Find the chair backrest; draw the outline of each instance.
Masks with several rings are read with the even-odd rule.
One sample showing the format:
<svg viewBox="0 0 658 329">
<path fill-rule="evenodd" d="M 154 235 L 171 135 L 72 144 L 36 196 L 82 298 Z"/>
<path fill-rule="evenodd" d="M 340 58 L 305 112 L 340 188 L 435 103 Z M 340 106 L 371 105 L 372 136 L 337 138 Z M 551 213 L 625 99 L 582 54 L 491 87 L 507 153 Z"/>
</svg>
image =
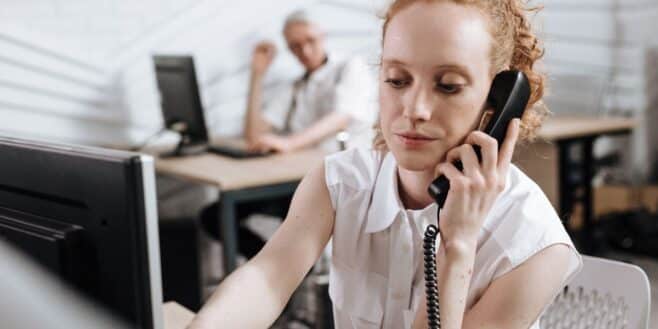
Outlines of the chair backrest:
<svg viewBox="0 0 658 329">
<path fill-rule="evenodd" d="M 640 267 L 620 262 L 593 257 L 583 256 L 583 268 L 546 310 L 540 320 L 540 328 L 545 329 L 571 328 L 616 329 L 648 329 L 650 310 L 650 287 L 648 277 Z"/>
</svg>

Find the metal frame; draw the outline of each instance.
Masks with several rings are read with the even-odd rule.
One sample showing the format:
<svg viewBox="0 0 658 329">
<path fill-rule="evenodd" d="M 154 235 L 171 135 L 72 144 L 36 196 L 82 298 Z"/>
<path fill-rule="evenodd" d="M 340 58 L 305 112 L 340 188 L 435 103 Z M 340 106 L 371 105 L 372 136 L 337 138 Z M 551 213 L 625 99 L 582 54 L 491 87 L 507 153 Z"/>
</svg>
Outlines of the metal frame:
<svg viewBox="0 0 658 329">
<path fill-rule="evenodd" d="M 237 268 L 236 259 L 238 248 L 238 239 L 236 211 L 237 205 L 243 202 L 273 198 L 292 195 L 295 191 L 300 181 L 289 182 L 270 185 L 227 191 L 220 191 L 218 220 L 220 221 L 221 232 L 223 243 L 224 269 L 227 275 Z"/>
<path fill-rule="evenodd" d="M 632 129 L 621 129 L 612 131 L 599 132 L 578 137 L 558 140 L 557 143 L 559 150 L 559 215 L 569 233 L 573 238 L 573 233 L 569 225 L 569 219 L 575 204 L 580 201 L 583 205 L 583 223 L 582 232 L 584 233 L 583 238 L 587 240 L 587 234 L 591 228 L 594 215 L 592 182 L 595 172 L 593 149 L 595 141 L 600 137 L 604 135 L 608 136 L 629 134 Z M 579 155 L 579 159 L 573 159 L 571 149 L 576 146 L 580 146 Z M 576 168 L 576 174 L 571 169 Z M 587 245 L 583 245 L 583 248 L 587 249 Z M 577 178 L 573 179 L 574 173 Z"/>
</svg>

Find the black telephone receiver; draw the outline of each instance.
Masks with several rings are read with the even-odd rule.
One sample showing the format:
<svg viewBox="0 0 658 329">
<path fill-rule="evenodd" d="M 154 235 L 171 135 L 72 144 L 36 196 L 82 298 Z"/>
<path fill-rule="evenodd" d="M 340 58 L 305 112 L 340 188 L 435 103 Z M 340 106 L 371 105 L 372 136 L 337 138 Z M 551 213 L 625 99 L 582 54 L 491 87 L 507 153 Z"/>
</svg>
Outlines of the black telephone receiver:
<svg viewBox="0 0 658 329">
<path fill-rule="evenodd" d="M 515 118 L 521 118 L 527 105 L 530 94 L 530 86 L 526 75 L 520 71 L 510 70 L 497 74 L 493 80 L 487 101 L 494 111 L 486 127 L 483 131 L 496 139 L 500 149 L 505 137 L 509 123 Z M 440 320 L 439 299 L 435 253 L 435 242 L 439 229 L 434 225 L 429 225 L 426 229 L 423 241 L 427 312 L 429 329 L 440 329 Z M 442 174 L 430 184 L 428 191 L 439 206 L 439 211 L 443 206 L 447 197 L 450 185 L 448 179 Z M 480 148 L 476 144 L 474 148 L 479 161 L 481 159 Z M 463 170 L 463 164 L 456 160 L 455 165 L 459 170 Z"/>
<path fill-rule="evenodd" d="M 487 102 L 495 110 L 487 125 L 483 131 L 496 139 L 500 148 L 505 138 L 508 126 L 512 119 L 517 118 L 521 118 L 527 105 L 530 94 L 530 88 L 529 83 L 525 74 L 519 71 L 510 70 L 501 72 L 494 78 L 488 97 Z M 449 189 L 449 180 L 443 175 L 433 181 L 428 189 L 428 191 L 435 200 L 441 209 L 444 205 Z M 462 162 L 458 161 L 454 164 L 459 170 L 463 170 Z M 474 146 L 478 159 L 481 159 L 480 150 L 478 146 Z"/>
</svg>

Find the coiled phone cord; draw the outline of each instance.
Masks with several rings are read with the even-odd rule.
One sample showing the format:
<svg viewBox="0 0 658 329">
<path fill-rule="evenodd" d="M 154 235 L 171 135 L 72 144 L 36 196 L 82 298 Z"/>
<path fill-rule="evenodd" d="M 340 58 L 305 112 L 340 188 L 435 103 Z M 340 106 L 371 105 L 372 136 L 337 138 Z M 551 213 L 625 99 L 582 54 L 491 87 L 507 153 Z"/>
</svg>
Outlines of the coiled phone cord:
<svg viewBox="0 0 658 329">
<path fill-rule="evenodd" d="M 426 290 L 426 299 L 429 329 L 441 329 L 440 319 L 439 298 L 436 260 L 435 246 L 436 238 L 439 231 L 436 225 L 430 224 L 425 231 L 423 243 L 424 255 L 424 274 Z"/>
</svg>

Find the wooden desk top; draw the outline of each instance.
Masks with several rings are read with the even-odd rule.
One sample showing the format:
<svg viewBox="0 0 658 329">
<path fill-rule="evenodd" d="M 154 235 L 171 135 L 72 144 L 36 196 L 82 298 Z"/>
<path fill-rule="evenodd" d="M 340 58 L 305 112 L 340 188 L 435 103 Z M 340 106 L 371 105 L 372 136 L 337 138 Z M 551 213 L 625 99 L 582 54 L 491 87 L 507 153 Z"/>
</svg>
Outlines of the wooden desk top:
<svg viewBox="0 0 658 329">
<path fill-rule="evenodd" d="M 613 117 L 594 117 L 557 115 L 546 120 L 538 133 L 538 138 L 550 141 L 556 141 L 564 139 L 573 138 L 596 134 L 620 132 L 632 130 L 636 126 L 636 122 L 633 118 Z"/>
<path fill-rule="evenodd" d="M 191 322 L 195 315 L 194 313 L 186 308 L 175 302 L 167 302 L 163 304 L 164 325 L 164 329 L 185 329 Z"/>
<path fill-rule="evenodd" d="M 155 163 L 158 172 L 200 183 L 213 185 L 225 191 L 296 181 L 300 180 L 311 169 L 320 163 L 326 154 L 318 150 L 304 150 L 298 152 L 274 155 L 260 158 L 236 159 L 215 154 L 205 154 L 193 156 L 175 158 L 157 159 Z M 548 117 L 537 135 L 542 140 L 554 141 L 604 133 L 612 133 L 632 130 L 636 124 L 636 120 L 628 118 L 604 117 L 563 116 Z"/>
<path fill-rule="evenodd" d="M 264 157 L 244 159 L 236 159 L 215 154 L 204 154 L 196 156 L 181 157 L 177 158 L 156 159 L 155 163 L 157 172 L 187 179 L 200 183 L 213 185 L 218 187 L 223 191 L 227 191 L 300 180 L 310 170 L 324 159 L 325 153 L 318 150 L 304 150 L 297 152 L 282 154 L 277 154 Z"/>
</svg>

